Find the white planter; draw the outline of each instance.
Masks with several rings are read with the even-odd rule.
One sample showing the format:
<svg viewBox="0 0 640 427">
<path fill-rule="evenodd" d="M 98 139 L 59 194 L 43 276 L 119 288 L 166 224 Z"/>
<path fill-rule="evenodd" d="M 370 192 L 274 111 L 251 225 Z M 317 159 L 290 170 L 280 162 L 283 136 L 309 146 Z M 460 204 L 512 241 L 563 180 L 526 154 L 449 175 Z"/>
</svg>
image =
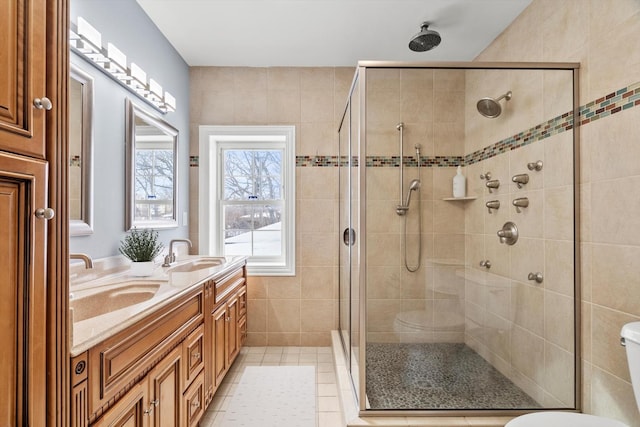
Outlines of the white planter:
<svg viewBox="0 0 640 427">
<path fill-rule="evenodd" d="M 155 264 L 152 260 L 147 262 L 132 262 L 131 264 L 130 271 L 131 275 L 139 277 L 143 277 L 152 275 L 155 268 Z"/>
</svg>

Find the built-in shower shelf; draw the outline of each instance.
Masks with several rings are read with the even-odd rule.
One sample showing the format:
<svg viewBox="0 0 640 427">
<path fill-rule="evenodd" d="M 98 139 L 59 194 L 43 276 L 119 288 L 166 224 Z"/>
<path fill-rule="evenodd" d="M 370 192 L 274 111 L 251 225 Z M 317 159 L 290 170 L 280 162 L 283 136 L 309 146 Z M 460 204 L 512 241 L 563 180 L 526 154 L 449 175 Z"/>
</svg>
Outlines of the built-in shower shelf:
<svg viewBox="0 0 640 427">
<path fill-rule="evenodd" d="M 477 196 L 468 196 L 466 197 L 454 197 L 444 198 L 441 200 L 448 201 L 466 201 L 473 200 L 477 199 Z"/>
</svg>

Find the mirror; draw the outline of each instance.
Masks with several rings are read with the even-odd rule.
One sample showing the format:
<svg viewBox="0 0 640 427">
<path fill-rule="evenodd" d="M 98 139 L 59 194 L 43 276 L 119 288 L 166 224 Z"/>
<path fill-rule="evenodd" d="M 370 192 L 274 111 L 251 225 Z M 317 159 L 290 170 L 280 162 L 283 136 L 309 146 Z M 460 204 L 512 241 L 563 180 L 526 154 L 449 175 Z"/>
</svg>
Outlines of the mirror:
<svg viewBox="0 0 640 427">
<path fill-rule="evenodd" d="M 88 235 L 93 233 L 92 164 L 93 128 L 93 78 L 72 63 L 70 68 L 69 91 L 69 170 L 68 174 L 69 188 L 69 232 L 70 236 Z"/>
<path fill-rule="evenodd" d="M 176 213 L 177 141 L 179 131 L 160 118 L 142 109 L 127 98 L 126 107 L 126 181 L 127 203 L 126 230 L 136 227 L 141 228 L 170 228 L 178 226 Z"/>
</svg>

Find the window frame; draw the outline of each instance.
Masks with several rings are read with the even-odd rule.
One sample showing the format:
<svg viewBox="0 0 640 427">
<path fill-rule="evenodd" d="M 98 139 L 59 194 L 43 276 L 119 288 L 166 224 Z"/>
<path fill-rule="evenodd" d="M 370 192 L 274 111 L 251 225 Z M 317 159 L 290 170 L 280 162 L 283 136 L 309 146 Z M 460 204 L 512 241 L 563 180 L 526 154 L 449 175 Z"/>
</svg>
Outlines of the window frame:
<svg viewBox="0 0 640 427">
<path fill-rule="evenodd" d="M 296 195 L 295 184 L 295 126 L 200 126 L 199 131 L 200 152 L 199 161 L 199 241 L 201 253 L 217 256 L 222 256 L 224 252 L 224 234 L 222 228 L 222 200 L 224 190 L 222 149 L 279 149 L 283 151 L 282 166 L 282 255 L 277 257 L 248 257 L 247 274 L 265 276 L 295 276 L 295 220 L 295 199 Z M 213 181 L 216 185 L 209 185 Z"/>
</svg>

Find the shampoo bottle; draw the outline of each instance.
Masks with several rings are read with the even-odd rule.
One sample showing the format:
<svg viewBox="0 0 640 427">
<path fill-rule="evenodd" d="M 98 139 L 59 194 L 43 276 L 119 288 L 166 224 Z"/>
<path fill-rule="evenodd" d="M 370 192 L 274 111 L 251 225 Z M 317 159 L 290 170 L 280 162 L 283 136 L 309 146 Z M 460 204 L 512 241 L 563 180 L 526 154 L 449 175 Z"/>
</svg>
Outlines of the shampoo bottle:
<svg viewBox="0 0 640 427">
<path fill-rule="evenodd" d="M 466 176 L 462 175 L 461 166 L 457 166 L 457 173 L 453 179 L 453 197 L 457 198 L 461 198 L 466 196 L 466 182 L 465 177 Z"/>
</svg>

